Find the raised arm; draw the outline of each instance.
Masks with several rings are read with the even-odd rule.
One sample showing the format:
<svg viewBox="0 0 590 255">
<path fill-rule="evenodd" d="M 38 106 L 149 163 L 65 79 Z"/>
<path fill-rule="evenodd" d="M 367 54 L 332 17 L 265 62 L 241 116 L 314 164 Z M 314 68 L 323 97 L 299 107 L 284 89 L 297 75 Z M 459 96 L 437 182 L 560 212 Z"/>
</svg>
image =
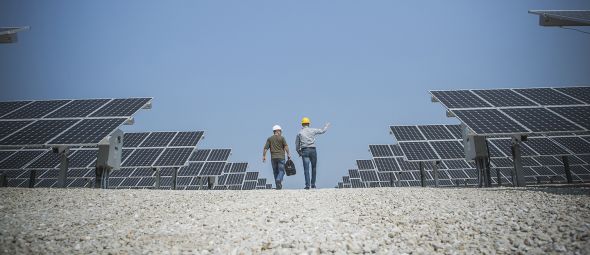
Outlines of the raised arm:
<svg viewBox="0 0 590 255">
<path fill-rule="evenodd" d="M 329 122 L 327 123 L 326 123 L 324 127 L 321 129 L 316 129 L 316 132 L 314 133 L 319 134 L 323 134 L 327 131 L 331 124 Z"/>
</svg>

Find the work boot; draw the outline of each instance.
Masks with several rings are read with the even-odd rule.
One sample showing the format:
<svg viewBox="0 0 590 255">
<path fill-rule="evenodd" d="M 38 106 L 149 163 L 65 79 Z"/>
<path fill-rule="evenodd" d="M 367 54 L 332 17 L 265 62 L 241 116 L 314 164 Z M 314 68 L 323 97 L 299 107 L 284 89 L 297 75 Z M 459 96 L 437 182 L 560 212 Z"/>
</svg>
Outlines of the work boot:
<svg viewBox="0 0 590 255">
<path fill-rule="evenodd" d="M 282 188 L 282 182 L 280 181 L 276 181 L 276 188 L 277 190 L 281 190 Z"/>
<path fill-rule="evenodd" d="M 303 189 L 308 190 L 311 188 L 308 186 L 307 186 Z"/>
<path fill-rule="evenodd" d="M 311 186 L 312 189 L 316 189 L 316 186 L 314 185 Z"/>
</svg>

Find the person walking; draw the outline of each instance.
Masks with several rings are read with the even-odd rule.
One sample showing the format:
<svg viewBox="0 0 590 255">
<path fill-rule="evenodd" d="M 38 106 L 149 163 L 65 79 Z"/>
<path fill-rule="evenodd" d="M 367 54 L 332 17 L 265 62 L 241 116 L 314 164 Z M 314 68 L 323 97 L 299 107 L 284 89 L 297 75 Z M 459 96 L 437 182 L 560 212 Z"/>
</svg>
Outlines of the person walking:
<svg viewBox="0 0 590 255">
<path fill-rule="evenodd" d="M 289 160 L 291 158 L 288 146 L 285 139 L 282 135 L 282 129 L 278 124 L 273 127 L 273 135 L 268 138 L 264 147 L 263 154 L 263 163 L 266 162 L 266 154 L 270 148 L 271 160 L 276 187 L 278 190 L 282 189 L 282 183 L 285 172 L 285 155 L 286 153 Z"/>
<path fill-rule="evenodd" d="M 331 123 L 326 123 L 323 129 L 311 128 L 310 125 L 310 118 L 304 117 L 301 121 L 302 128 L 298 134 L 296 138 L 296 148 L 297 152 L 303 161 L 305 181 L 305 189 L 316 188 L 317 160 L 317 154 L 315 142 L 317 135 L 324 134 L 328 129 Z M 309 166 L 311 163 L 311 181 L 309 174 Z"/>
</svg>

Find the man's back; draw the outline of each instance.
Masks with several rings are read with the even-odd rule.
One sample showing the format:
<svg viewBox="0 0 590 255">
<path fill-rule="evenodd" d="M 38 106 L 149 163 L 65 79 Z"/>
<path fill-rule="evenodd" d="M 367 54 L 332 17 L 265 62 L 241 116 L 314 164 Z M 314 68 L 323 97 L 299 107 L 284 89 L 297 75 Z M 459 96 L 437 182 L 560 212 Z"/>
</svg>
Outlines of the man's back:
<svg viewBox="0 0 590 255">
<path fill-rule="evenodd" d="M 316 135 L 325 133 L 327 130 L 327 128 L 320 129 L 307 127 L 303 127 L 300 131 L 297 137 L 296 142 L 298 152 L 301 148 L 304 148 L 315 147 L 315 145 Z"/>
<path fill-rule="evenodd" d="M 271 135 L 267 140 L 265 147 L 266 148 L 270 149 L 272 159 L 285 159 L 285 146 L 287 146 L 286 140 L 285 140 L 283 136 L 279 135 Z"/>
</svg>

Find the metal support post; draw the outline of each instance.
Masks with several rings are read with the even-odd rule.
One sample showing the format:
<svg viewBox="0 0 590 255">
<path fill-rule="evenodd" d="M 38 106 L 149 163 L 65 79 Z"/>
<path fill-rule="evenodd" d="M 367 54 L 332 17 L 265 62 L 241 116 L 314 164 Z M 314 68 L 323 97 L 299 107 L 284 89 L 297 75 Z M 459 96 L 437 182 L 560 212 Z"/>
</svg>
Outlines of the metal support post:
<svg viewBox="0 0 590 255">
<path fill-rule="evenodd" d="M 156 189 L 160 189 L 161 181 L 161 175 L 160 168 L 153 168 L 153 169 L 155 172 L 155 187 Z"/>
<path fill-rule="evenodd" d="M 29 183 L 29 188 L 34 188 L 36 181 L 36 170 L 30 170 Z"/>
<path fill-rule="evenodd" d="M 214 183 L 215 183 L 215 179 L 214 178 L 216 177 L 210 176 L 212 177 L 208 177 L 208 183 L 207 187 L 209 190 L 213 189 Z"/>
<path fill-rule="evenodd" d="M 67 148 L 54 148 L 54 152 L 59 154 L 60 162 L 60 168 L 57 183 L 57 187 L 62 188 L 66 188 L 67 186 L 67 172 L 69 167 L 68 150 Z"/>
<path fill-rule="evenodd" d="M 565 174 L 566 174 L 567 183 L 573 183 L 573 181 L 570 167 L 569 160 L 568 156 L 562 156 L 562 161 L 564 165 Z"/>
<path fill-rule="evenodd" d="M 520 141 L 518 138 L 514 137 L 512 139 L 512 147 L 513 159 L 514 165 L 515 179 L 516 186 L 521 187 L 527 186 L 526 185 L 524 175 L 522 167 L 521 151 L 520 146 Z"/>
<path fill-rule="evenodd" d="M 3 172 L 1 172 L 0 175 L 0 187 L 5 187 L 9 186 L 7 184 L 7 175 Z"/>
<path fill-rule="evenodd" d="M 177 176 L 178 168 L 175 167 L 173 172 L 172 179 L 172 190 L 176 190 L 177 186 Z"/>
<path fill-rule="evenodd" d="M 420 171 L 420 175 L 421 185 L 422 187 L 426 187 L 425 179 L 424 164 L 423 162 L 419 162 Z"/>
<path fill-rule="evenodd" d="M 439 187 L 439 181 L 438 170 L 438 166 L 440 162 L 441 161 L 435 161 L 433 164 L 433 175 L 435 176 L 433 176 L 435 184 L 435 187 Z"/>
</svg>

